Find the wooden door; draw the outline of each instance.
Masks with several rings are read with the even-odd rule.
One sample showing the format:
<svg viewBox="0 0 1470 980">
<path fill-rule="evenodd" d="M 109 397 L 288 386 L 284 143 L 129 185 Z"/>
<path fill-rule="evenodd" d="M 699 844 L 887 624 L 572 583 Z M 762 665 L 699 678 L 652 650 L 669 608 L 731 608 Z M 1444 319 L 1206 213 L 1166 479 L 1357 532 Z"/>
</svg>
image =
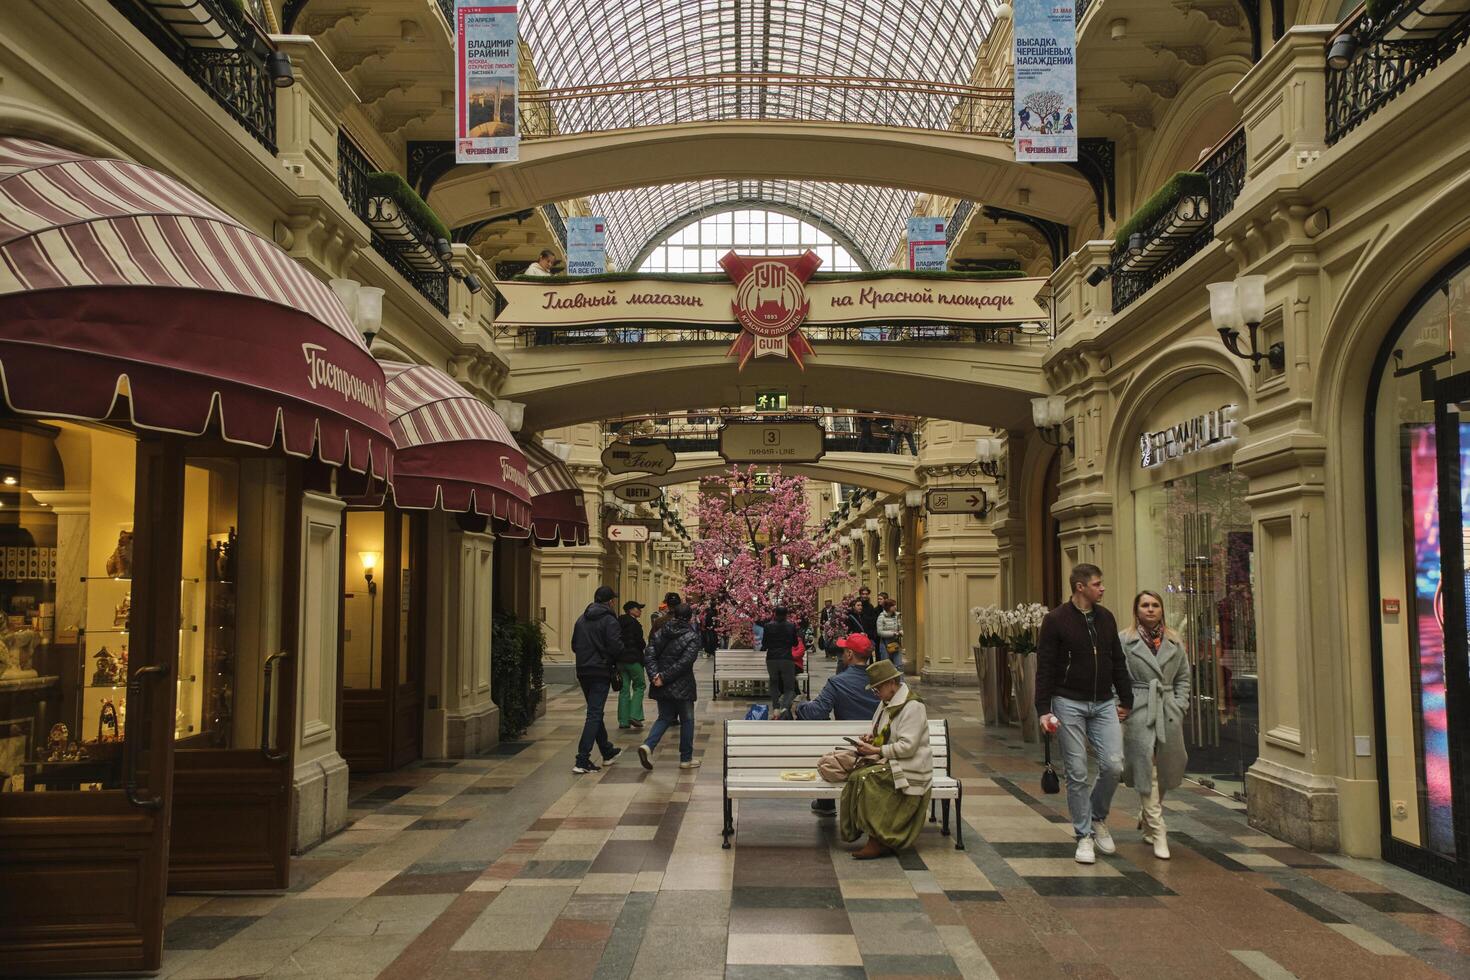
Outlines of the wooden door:
<svg viewBox="0 0 1470 980">
<path fill-rule="evenodd" d="M 55 684 L 58 697 L 47 709 L 67 718 L 25 739 L 22 769 L 0 784 L 0 974 L 13 975 L 154 970 L 160 966 L 173 756 L 174 666 L 179 604 L 182 458 L 166 443 L 56 420 L 43 453 L 57 459 L 55 471 L 33 490 L 34 466 L 17 464 L 16 489 L 39 524 L 41 510 L 53 515 L 56 598 L 69 621 L 37 626 L 50 639 L 35 647 L 35 684 Z M 67 741 L 87 741 L 95 724 L 98 740 L 74 750 Z"/>
<path fill-rule="evenodd" d="M 175 722 L 174 823 L 169 859 L 170 890 L 285 888 L 289 880 L 292 732 L 296 669 L 293 656 L 299 574 L 300 485 L 291 476 L 298 466 L 283 459 L 220 457 L 190 457 L 185 464 L 182 546 L 183 615 L 178 644 L 178 708 Z"/>
</svg>

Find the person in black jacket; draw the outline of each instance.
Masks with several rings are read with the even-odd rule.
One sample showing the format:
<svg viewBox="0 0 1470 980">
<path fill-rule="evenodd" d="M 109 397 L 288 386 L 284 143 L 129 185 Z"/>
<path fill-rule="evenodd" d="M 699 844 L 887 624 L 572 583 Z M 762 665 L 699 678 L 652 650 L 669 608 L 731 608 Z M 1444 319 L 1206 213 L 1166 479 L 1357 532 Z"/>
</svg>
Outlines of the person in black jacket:
<svg viewBox="0 0 1470 980">
<path fill-rule="evenodd" d="M 793 652 L 797 642 L 797 628 L 788 620 L 789 612 L 786 607 L 778 606 L 773 610 L 774 618 L 764 625 L 761 647 L 765 652 L 769 680 L 773 717 L 787 708 L 797 696 L 796 677 L 796 667 Z"/>
<path fill-rule="evenodd" d="M 1114 616 L 1100 604 L 1104 591 L 1101 570 L 1093 564 L 1078 564 L 1069 575 L 1072 596 L 1043 619 L 1038 641 L 1035 702 L 1043 730 L 1057 733 L 1066 774 L 1068 803 L 1077 841 L 1076 862 L 1094 864 L 1097 851 L 1109 856 L 1117 850 L 1105 822 L 1123 769 L 1123 744 L 1121 724 L 1133 706 L 1133 688 Z M 1089 743 L 1098 762 L 1098 777 L 1089 794 L 1087 752 Z"/>
<path fill-rule="evenodd" d="M 862 625 L 862 630 L 872 642 L 875 655 L 877 659 L 884 659 L 885 655 L 880 646 L 877 631 L 877 619 L 880 611 L 870 600 L 871 591 L 868 587 L 864 586 L 859 589 L 860 618 Z"/>
<path fill-rule="evenodd" d="M 620 730 L 642 729 L 644 720 L 643 703 L 645 688 L 645 674 L 643 666 L 645 643 L 641 617 L 644 604 L 631 600 L 623 604 L 624 613 L 618 620 L 622 637 L 622 648 L 618 657 L 618 670 L 621 680 L 618 702 L 618 726 Z"/>
<path fill-rule="evenodd" d="M 573 769 L 574 773 L 582 774 L 600 771 L 600 767 L 591 762 L 590 753 L 595 740 L 605 763 L 611 763 L 621 751 L 609 740 L 603 719 L 606 701 L 614 678 L 617 662 L 623 648 L 623 639 L 614 608 L 616 593 L 610 586 L 602 585 L 596 590 L 593 601 L 575 623 L 571 641 L 576 663 L 576 674 L 587 704 L 586 718 Z"/>
<path fill-rule="evenodd" d="M 696 769 L 701 763 L 693 757 L 694 727 L 694 707 L 698 691 L 693 671 L 701 649 L 701 637 L 690 621 L 694 612 L 689 605 L 682 603 L 676 606 L 648 648 L 645 663 L 659 715 L 651 727 L 647 738 L 637 749 L 644 769 L 653 769 L 652 755 L 665 732 L 677 721 L 680 729 L 680 769 Z"/>
</svg>

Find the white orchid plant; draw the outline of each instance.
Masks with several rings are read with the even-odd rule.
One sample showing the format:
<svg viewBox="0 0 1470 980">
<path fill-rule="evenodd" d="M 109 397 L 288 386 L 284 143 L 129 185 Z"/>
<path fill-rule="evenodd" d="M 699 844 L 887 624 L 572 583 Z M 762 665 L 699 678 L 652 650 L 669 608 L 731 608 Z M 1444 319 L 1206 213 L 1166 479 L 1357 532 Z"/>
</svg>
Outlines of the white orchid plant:
<svg viewBox="0 0 1470 980">
<path fill-rule="evenodd" d="M 1041 623 L 1049 610 L 1044 605 L 1035 603 L 1023 603 L 1012 609 L 1006 609 L 995 605 L 979 606 L 971 608 L 971 617 L 979 628 L 979 645 L 987 647 L 1004 647 L 1016 653 L 1029 653 L 1036 650 Z"/>
<path fill-rule="evenodd" d="M 979 645 L 983 647 L 994 647 L 1006 645 L 1006 637 L 1004 617 L 1006 612 L 996 605 L 974 606 L 971 611 L 972 618 L 979 627 Z"/>
</svg>

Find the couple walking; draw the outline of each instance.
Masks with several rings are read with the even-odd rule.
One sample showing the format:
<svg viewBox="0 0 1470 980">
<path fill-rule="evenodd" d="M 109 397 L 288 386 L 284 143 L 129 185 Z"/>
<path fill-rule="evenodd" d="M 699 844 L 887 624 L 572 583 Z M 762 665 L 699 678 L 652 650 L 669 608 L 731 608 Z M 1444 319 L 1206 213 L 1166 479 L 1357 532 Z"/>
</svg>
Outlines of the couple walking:
<svg viewBox="0 0 1470 980">
<path fill-rule="evenodd" d="M 1161 802 L 1165 791 L 1181 784 L 1186 763 L 1183 723 L 1190 687 L 1189 662 L 1176 634 L 1165 625 L 1162 601 L 1156 592 L 1142 591 L 1134 598 L 1132 627 L 1120 632 L 1112 614 L 1100 604 L 1105 591 L 1100 568 L 1080 563 L 1068 576 L 1072 597 L 1047 615 L 1040 630 L 1037 657 L 1036 705 L 1043 730 L 1057 735 L 1066 775 L 1068 805 L 1077 842 L 1075 861 L 1094 864 L 1097 851 L 1111 856 L 1117 849 L 1106 822 L 1118 782 L 1124 778 L 1141 795 L 1140 827 L 1158 859 L 1170 858 Z M 1096 784 L 1088 788 L 1088 745 L 1098 761 Z"/>
</svg>

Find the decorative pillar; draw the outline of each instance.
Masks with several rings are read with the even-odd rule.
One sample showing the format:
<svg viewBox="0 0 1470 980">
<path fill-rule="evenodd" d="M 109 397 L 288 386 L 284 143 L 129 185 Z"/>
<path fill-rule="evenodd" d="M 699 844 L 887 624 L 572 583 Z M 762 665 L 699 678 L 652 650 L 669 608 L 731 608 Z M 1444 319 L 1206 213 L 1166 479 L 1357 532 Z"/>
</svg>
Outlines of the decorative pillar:
<svg viewBox="0 0 1470 980">
<path fill-rule="evenodd" d="M 443 727 L 444 755 L 450 759 L 476 755 L 494 747 L 499 741 L 499 710 L 492 700 L 491 679 L 495 537 L 491 534 L 466 532 L 456 528 L 447 535 L 445 593 L 449 601 L 449 615 L 445 630 L 446 644 L 445 670 L 433 695 L 439 699 Z"/>
</svg>

